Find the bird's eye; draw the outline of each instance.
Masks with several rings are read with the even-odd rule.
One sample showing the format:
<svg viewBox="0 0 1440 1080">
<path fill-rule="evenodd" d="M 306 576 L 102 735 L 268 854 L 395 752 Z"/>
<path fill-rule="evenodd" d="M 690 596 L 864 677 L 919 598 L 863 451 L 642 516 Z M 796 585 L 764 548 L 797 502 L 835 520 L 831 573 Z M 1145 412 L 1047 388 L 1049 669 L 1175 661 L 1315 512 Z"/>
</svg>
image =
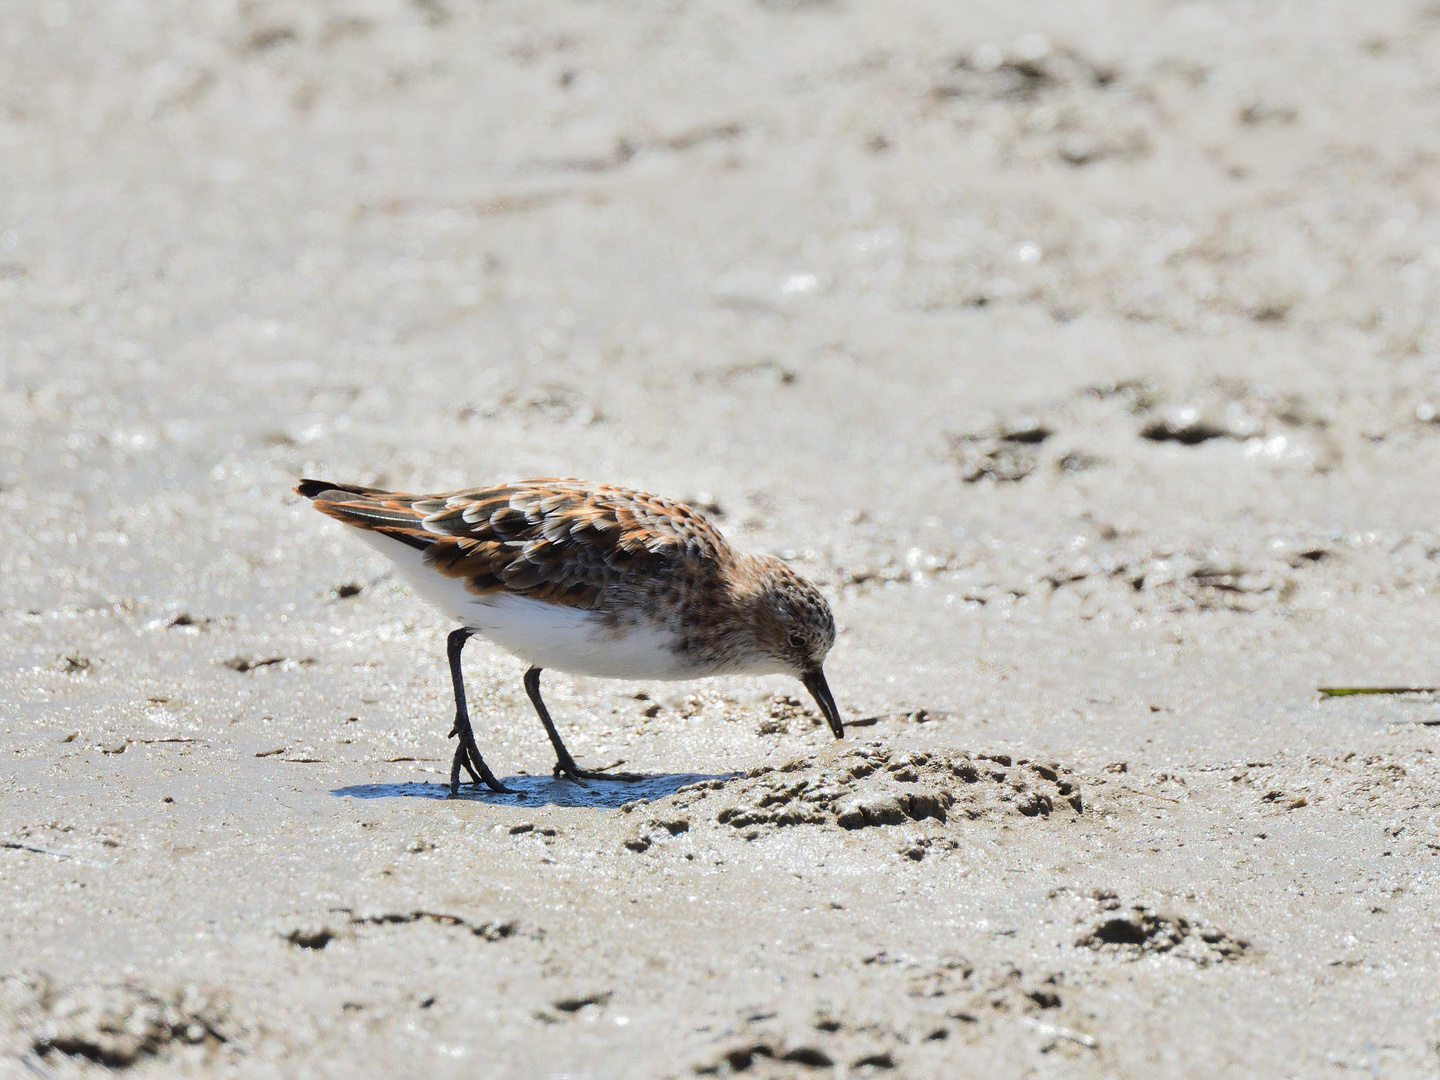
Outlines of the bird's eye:
<svg viewBox="0 0 1440 1080">
<path fill-rule="evenodd" d="M 803 635 L 798 631 L 792 631 L 788 633 L 787 638 L 788 644 L 795 649 L 800 649 L 804 647 L 806 643 Z"/>
</svg>

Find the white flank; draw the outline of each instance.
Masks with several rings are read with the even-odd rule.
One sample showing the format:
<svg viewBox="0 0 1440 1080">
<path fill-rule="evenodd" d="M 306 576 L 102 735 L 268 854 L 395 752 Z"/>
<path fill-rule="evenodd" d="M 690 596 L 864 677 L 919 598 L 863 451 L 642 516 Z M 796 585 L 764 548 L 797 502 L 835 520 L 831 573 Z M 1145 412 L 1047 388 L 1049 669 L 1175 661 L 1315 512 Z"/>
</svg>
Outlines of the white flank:
<svg viewBox="0 0 1440 1080">
<path fill-rule="evenodd" d="M 417 594 L 464 625 L 532 665 L 573 674 L 612 678 L 669 680 L 693 678 L 705 673 L 697 671 L 670 648 L 672 638 L 660 629 L 643 625 L 611 627 L 600 614 L 505 593 L 477 596 L 466 591 L 461 580 L 445 576 L 425 564 L 422 551 L 372 530 L 358 529 L 361 536 L 395 563 L 398 573 Z"/>
</svg>

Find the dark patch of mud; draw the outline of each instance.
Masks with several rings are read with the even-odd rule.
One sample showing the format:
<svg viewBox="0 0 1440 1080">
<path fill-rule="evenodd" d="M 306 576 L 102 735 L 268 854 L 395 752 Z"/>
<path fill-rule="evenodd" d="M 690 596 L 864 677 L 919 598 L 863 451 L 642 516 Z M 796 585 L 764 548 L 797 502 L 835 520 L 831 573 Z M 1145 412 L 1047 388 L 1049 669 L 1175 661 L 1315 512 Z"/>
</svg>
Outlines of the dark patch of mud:
<svg viewBox="0 0 1440 1080">
<path fill-rule="evenodd" d="M 796 760 L 779 767 L 762 766 L 734 782 L 711 781 L 685 788 L 664 803 L 665 813 L 650 824 L 671 834 L 689 829 L 691 819 L 705 817 L 755 838 L 760 830 L 802 825 L 832 826 L 850 830 L 932 820 L 942 824 L 957 820 L 1037 819 L 1078 816 L 1084 809 L 1078 780 L 1059 764 L 948 750 L 898 750 L 873 741 L 856 746 L 832 749 L 816 757 Z M 650 834 L 643 826 L 624 846 L 636 851 L 648 849 Z"/>
<path fill-rule="evenodd" d="M 517 934 L 517 923 L 513 919 L 489 920 L 469 918 L 458 914 L 420 910 L 393 911 L 363 914 L 344 909 L 336 909 L 329 914 L 334 917 L 323 922 L 303 925 L 282 933 L 281 938 L 295 947 L 306 950 L 322 950 L 337 939 L 351 937 L 359 930 L 371 927 L 401 926 L 424 923 L 461 929 L 488 942 L 500 941 Z"/>
<path fill-rule="evenodd" d="M 1102 893 L 1097 896 L 1101 909 L 1075 943 L 1082 947 L 1132 960 L 1154 955 L 1169 955 L 1190 961 L 1201 967 L 1242 959 L 1251 948 L 1250 943 L 1205 923 L 1174 914 L 1161 913 L 1139 903 L 1125 907 L 1114 894 Z"/>
<path fill-rule="evenodd" d="M 193 987 L 161 992 L 130 981 L 83 983 L 67 988 L 55 988 L 44 975 L 6 977 L 3 998 L 16 1007 L 15 1014 L 21 1020 L 31 1053 L 52 1064 L 63 1058 L 83 1060 L 111 1069 L 125 1069 L 148 1059 L 164 1056 L 171 1046 L 193 1047 L 200 1055 L 218 1050 L 230 1041 L 222 1032 L 223 1011 L 211 996 Z"/>
</svg>

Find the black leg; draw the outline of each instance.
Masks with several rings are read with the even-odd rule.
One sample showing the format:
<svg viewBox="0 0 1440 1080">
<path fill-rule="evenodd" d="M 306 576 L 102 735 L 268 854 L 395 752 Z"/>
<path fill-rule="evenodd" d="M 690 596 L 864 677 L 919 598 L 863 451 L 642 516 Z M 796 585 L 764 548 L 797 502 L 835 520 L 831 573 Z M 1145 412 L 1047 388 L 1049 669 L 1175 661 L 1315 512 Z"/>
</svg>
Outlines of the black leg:
<svg viewBox="0 0 1440 1080">
<path fill-rule="evenodd" d="M 475 743 L 467 708 L 461 664 L 461 655 L 465 644 L 473 632 L 466 628 L 459 628 L 448 636 L 448 655 L 456 705 L 456 714 L 450 737 L 460 737 L 451 768 L 451 795 L 457 795 L 462 764 L 476 785 L 483 783 L 492 790 L 501 793 L 513 793 L 496 778 L 483 760 Z"/>
<path fill-rule="evenodd" d="M 550 716 L 541 696 L 540 679 L 543 668 L 532 667 L 525 673 L 524 686 L 544 726 L 556 753 L 557 760 L 552 773 L 557 777 L 563 776 L 578 783 L 586 779 L 605 779 L 631 782 L 646 779 L 642 775 L 581 769 L 567 750 Z"/>
</svg>

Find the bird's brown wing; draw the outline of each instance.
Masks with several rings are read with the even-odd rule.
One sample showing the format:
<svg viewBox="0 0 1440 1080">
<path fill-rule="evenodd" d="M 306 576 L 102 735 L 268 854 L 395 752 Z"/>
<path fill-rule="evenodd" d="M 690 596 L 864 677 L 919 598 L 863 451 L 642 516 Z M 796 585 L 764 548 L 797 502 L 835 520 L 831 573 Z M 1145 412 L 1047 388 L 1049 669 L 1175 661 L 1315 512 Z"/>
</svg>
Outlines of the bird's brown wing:
<svg viewBox="0 0 1440 1080">
<path fill-rule="evenodd" d="M 477 595 L 507 591 L 542 600 L 583 608 L 600 607 L 604 590 L 619 583 L 636 582 L 681 561 L 701 572 L 728 563 L 734 556 L 722 536 L 703 516 L 683 504 L 633 490 L 575 480 L 545 478 L 435 495 L 415 495 L 306 480 L 295 490 L 313 500 L 318 510 L 347 524 L 379 532 L 424 551 L 426 561 L 441 573 L 464 580 L 467 591 Z"/>
</svg>

